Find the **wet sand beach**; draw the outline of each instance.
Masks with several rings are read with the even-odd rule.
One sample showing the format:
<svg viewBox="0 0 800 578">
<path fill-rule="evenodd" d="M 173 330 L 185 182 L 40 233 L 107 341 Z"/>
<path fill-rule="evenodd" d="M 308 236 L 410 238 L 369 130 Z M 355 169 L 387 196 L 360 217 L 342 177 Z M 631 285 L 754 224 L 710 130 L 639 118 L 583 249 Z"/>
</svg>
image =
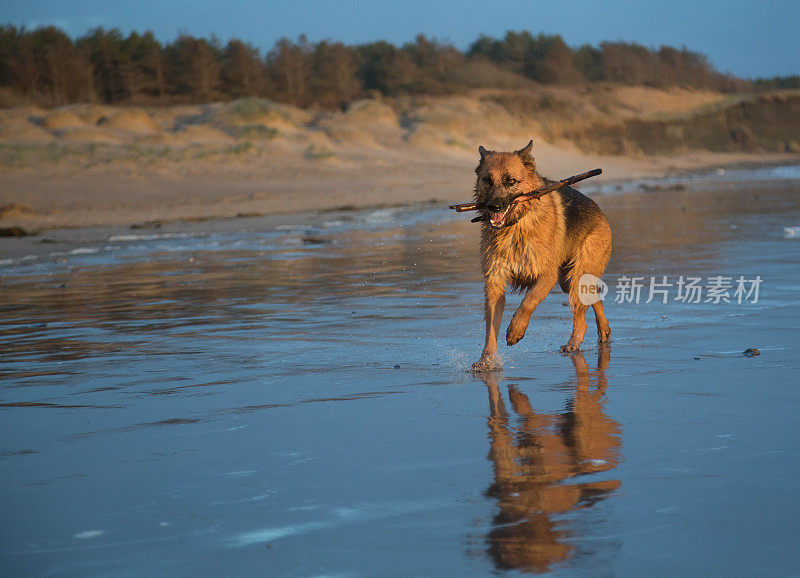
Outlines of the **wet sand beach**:
<svg viewBox="0 0 800 578">
<path fill-rule="evenodd" d="M 501 347 L 504 371 L 478 375 L 468 372 L 483 346 L 482 289 L 478 263 L 478 226 L 438 204 L 161 224 L 47 230 L 35 237 L 0 239 L 4 252 L 0 266 L 0 410 L 2 414 L 0 566 L 5 575 L 476 575 L 532 573 L 559 575 L 790 575 L 800 572 L 795 538 L 800 528 L 798 427 L 800 241 L 784 228 L 800 227 L 800 174 L 796 166 L 638 182 L 634 187 L 587 189 L 608 215 L 615 236 L 605 308 L 612 327 L 612 343 L 599 349 L 589 333 L 581 355 L 557 353 L 569 335 L 571 318 L 563 293 L 551 293 L 536 312 L 527 335 L 515 348 Z M 679 284 L 699 277 L 699 302 L 679 298 Z M 628 289 L 634 277 L 642 283 L 638 300 Z M 736 293 L 739 278 L 750 291 L 758 278 L 758 292 Z M 519 301 L 510 297 L 505 323 Z"/>
</svg>

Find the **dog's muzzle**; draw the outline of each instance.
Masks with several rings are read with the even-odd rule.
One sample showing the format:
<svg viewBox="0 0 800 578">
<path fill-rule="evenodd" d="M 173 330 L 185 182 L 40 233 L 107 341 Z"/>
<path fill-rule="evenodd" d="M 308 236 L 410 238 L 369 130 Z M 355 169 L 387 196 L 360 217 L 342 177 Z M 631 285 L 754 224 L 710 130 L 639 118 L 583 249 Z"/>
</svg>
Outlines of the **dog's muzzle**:
<svg viewBox="0 0 800 578">
<path fill-rule="evenodd" d="M 502 228 L 505 224 L 507 215 L 513 203 L 506 199 L 500 198 L 495 198 L 486 203 L 486 208 L 489 214 L 489 222 L 492 227 L 496 229 Z"/>
</svg>

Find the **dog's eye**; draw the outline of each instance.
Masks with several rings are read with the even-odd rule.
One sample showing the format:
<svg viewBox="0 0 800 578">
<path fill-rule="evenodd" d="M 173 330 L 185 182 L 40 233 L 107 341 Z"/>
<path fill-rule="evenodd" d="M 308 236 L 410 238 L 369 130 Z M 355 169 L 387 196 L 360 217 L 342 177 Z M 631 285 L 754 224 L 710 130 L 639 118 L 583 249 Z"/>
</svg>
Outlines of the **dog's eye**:
<svg viewBox="0 0 800 578">
<path fill-rule="evenodd" d="M 512 177 L 506 177 L 504 180 L 504 185 L 508 187 L 512 186 L 520 182 Z"/>
</svg>

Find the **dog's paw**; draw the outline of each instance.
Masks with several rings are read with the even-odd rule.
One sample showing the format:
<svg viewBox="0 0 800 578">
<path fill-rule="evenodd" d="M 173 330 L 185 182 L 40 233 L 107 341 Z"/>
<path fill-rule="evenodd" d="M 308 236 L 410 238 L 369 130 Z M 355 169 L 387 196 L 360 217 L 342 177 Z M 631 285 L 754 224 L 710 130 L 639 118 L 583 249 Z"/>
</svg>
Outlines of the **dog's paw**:
<svg viewBox="0 0 800 578">
<path fill-rule="evenodd" d="M 502 363 L 500 357 L 495 354 L 488 355 L 482 355 L 480 359 L 472 365 L 471 370 L 473 372 L 483 372 L 499 370 L 502 368 Z"/>
<path fill-rule="evenodd" d="M 560 351 L 562 353 L 580 353 L 581 349 L 580 348 L 580 344 L 575 344 L 571 341 L 566 344 L 561 346 Z"/>
<path fill-rule="evenodd" d="M 519 342 L 524 336 L 528 325 L 522 327 L 521 324 L 516 324 L 512 321 L 507 330 L 506 338 L 506 342 L 508 346 L 512 346 Z"/>
</svg>

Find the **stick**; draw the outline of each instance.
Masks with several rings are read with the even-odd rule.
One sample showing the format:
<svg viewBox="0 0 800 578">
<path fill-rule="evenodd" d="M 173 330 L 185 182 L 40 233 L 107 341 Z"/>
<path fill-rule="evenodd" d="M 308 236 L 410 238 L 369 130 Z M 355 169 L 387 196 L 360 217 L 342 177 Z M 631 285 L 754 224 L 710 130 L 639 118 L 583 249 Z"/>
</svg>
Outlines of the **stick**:
<svg viewBox="0 0 800 578">
<path fill-rule="evenodd" d="M 567 178 L 557 182 L 546 185 L 539 189 L 526 193 L 520 193 L 514 196 L 510 199 L 509 204 L 522 200 L 531 200 L 536 199 L 546 194 L 588 178 L 596 176 L 602 173 L 602 169 L 598 168 L 584 173 Z M 461 212 L 473 210 L 481 210 L 485 208 L 481 203 L 464 203 L 460 204 L 450 205 L 449 208 Z M 474 219 L 474 221 L 482 219 Z"/>
</svg>

